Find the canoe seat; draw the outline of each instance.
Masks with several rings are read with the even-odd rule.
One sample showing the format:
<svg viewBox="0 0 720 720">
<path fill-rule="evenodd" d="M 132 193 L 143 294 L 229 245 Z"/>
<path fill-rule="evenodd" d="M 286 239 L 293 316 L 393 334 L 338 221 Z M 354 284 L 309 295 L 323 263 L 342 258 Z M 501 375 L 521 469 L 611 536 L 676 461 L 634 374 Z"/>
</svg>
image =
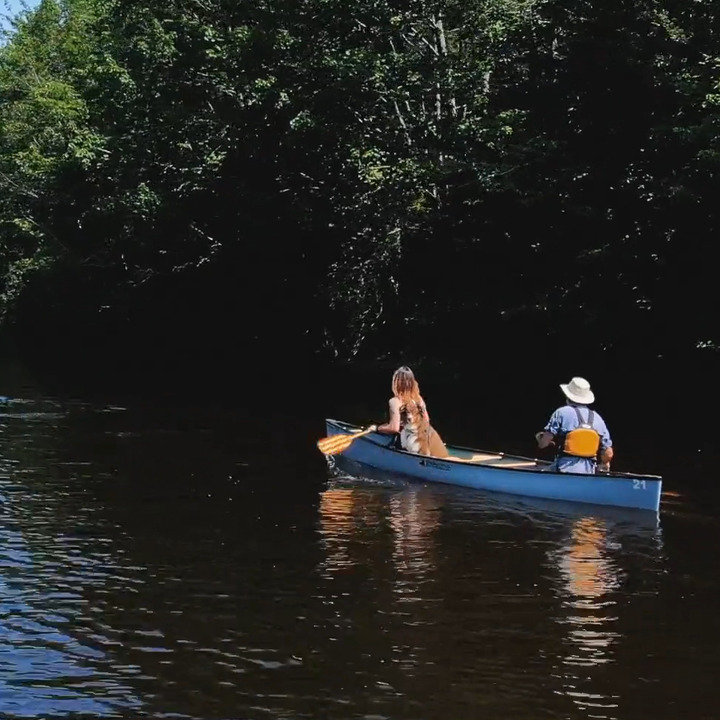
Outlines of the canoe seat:
<svg viewBox="0 0 720 720">
<path fill-rule="evenodd" d="M 534 461 L 529 461 L 519 460 L 512 458 L 504 458 L 500 457 L 482 461 L 480 464 L 507 467 L 536 467 L 538 464 Z"/>
<path fill-rule="evenodd" d="M 502 456 L 497 454 L 486 454 L 480 453 L 465 457 L 450 455 L 450 459 L 457 461 L 465 462 L 480 463 L 489 460 L 498 460 L 502 458 Z"/>
<path fill-rule="evenodd" d="M 477 453 L 467 457 L 460 457 L 451 455 L 449 459 L 457 461 L 482 465 L 491 465 L 496 466 L 524 468 L 535 467 L 539 464 L 534 461 L 527 461 L 515 459 L 511 457 L 507 458 L 499 454 Z"/>
</svg>

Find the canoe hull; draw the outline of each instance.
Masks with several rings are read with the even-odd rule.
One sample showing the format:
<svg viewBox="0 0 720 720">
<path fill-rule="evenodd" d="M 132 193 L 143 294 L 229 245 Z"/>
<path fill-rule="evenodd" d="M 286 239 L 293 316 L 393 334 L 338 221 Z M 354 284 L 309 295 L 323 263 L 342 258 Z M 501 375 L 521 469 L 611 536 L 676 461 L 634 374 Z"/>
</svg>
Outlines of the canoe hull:
<svg viewBox="0 0 720 720">
<path fill-rule="evenodd" d="M 441 483 L 523 496 L 632 508 L 657 512 L 659 508 L 662 482 L 661 477 L 617 474 L 587 475 L 549 472 L 534 468 L 518 469 L 427 457 L 389 447 L 391 436 L 375 433 L 356 439 L 342 455 L 361 464 L 429 482 Z M 355 433 L 359 428 L 339 421 L 327 419 L 327 435 Z M 447 446 L 452 454 L 455 448 Z"/>
</svg>

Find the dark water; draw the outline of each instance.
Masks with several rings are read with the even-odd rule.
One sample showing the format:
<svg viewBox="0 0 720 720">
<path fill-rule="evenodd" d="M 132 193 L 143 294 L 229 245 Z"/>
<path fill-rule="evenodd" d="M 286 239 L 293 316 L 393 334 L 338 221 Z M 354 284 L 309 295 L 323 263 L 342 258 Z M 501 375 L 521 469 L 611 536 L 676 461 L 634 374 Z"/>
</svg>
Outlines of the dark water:
<svg viewBox="0 0 720 720">
<path fill-rule="evenodd" d="M 213 718 L 355 718 L 367 720 L 475 720 L 479 718 L 711 719 L 720 716 L 718 523 L 712 504 L 668 498 L 659 521 L 640 513 L 521 500 L 443 487 L 425 487 L 378 476 L 359 479 L 339 468 L 332 478 L 312 444 L 323 426 L 281 407 L 269 419 L 216 408 L 71 403 L 40 399 L 0 404 L 0 718 L 94 717 Z"/>
</svg>

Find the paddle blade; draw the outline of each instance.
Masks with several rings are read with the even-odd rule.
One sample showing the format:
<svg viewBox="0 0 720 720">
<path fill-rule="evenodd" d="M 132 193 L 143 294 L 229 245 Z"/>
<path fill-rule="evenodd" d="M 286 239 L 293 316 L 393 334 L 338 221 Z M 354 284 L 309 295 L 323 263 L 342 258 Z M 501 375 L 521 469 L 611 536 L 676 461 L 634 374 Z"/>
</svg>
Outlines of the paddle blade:
<svg viewBox="0 0 720 720">
<path fill-rule="evenodd" d="M 331 455 L 340 454 L 348 448 L 357 437 L 368 434 L 372 430 L 365 430 L 354 434 L 340 434 L 327 437 L 320 439 L 317 443 L 318 450 L 326 455 Z"/>
<path fill-rule="evenodd" d="M 324 455 L 333 455 L 341 453 L 351 445 L 356 436 L 353 435 L 336 435 L 324 438 L 323 438 L 316 443 L 318 448 Z"/>
</svg>

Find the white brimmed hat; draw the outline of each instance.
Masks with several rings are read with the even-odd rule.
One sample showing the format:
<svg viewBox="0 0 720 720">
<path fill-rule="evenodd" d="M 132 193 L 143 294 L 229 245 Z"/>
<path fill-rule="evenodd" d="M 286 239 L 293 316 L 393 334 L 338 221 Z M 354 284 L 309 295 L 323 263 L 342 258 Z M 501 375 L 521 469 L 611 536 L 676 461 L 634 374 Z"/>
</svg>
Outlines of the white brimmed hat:
<svg viewBox="0 0 720 720">
<path fill-rule="evenodd" d="M 591 391 L 589 382 L 585 379 L 581 377 L 573 377 L 569 384 L 560 384 L 561 389 L 568 399 L 574 402 L 587 405 L 593 403 L 595 399 L 593 392 Z"/>
</svg>

